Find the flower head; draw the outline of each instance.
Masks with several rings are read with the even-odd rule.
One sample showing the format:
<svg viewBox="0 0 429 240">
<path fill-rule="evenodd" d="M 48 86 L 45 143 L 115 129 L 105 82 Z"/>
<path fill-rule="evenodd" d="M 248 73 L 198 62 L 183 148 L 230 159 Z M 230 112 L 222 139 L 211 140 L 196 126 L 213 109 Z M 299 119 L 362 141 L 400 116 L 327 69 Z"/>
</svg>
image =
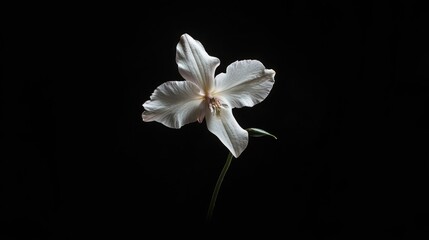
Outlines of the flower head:
<svg viewBox="0 0 429 240">
<path fill-rule="evenodd" d="M 141 114 L 144 122 L 157 121 L 171 128 L 180 128 L 184 125 L 196 121 L 200 123 L 205 119 L 208 128 L 229 150 L 237 158 L 244 151 L 248 144 L 249 133 L 239 126 L 232 113 L 232 108 L 251 107 L 265 99 L 271 90 L 274 83 L 275 70 L 266 69 L 262 63 L 256 60 L 248 60 L 236 61 L 228 66 L 225 73 L 221 73 L 215 76 L 215 71 L 221 62 L 218 58 L 208 55 L 201 43 L 187 34 L 182 34 L 176 49 L 176 61 L 179 72 L 185 81 L 169 81 L 158 86 L 147 101 L 143 105 L 145 111 Z"/>
</svg>

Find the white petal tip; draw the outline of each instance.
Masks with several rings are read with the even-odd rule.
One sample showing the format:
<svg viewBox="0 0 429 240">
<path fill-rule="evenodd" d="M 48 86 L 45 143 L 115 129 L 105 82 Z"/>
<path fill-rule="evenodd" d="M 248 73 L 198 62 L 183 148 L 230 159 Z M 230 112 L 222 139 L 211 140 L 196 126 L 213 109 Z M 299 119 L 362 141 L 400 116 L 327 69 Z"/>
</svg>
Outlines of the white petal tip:
<svg viewBox="0 0 429 240">
<path fill-rule="evenodd" d="M 271 75 L 271 78 L 274 78 L 272 79 L 273 81 L 276 74 L 276 72 L 272 69 L 265 69 L 264 72 L 266 75 Z"/>
</svg>

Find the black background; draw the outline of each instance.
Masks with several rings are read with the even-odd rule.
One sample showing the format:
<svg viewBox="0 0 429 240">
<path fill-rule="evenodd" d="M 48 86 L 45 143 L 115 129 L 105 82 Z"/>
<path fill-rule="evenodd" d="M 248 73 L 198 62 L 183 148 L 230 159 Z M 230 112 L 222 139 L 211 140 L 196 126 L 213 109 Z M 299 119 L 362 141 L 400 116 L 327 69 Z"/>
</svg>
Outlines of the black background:
<svg viewBox="0 0 429 240">
<path fill-rule="evenodd" d="M 231 236 L 275 236 L 294 239 L 348 239 L 370 236 L 386 239 L 414 239 L 420 235 L 429 236 L 428 159 L 429 42 L 427 9 L 414 1 L 370 3 L 331 1 L 268 3 L 208 3 L 203 6 L 159 1 L 146 5 L 21 6 L 2 9 L 2 87 L 0 235 L 3 239 L 143 239 L 152 234 L 205 238 Z M 175 46 L 184 32 L 202 42 L 209 54 L 222 60 L 217 73 L 223 72 L 235 60 L 256 59 L 276 72 L 276 83 L 267 99 L 252 108 L 234 109 L 234 115 L 243 128 L 256 127 L 269 131 L 279 138 L 251 138 L 248 147 L 241 156 L 233 161 L 222 186 L 211 225 L 204 220 L 214 185 L 226 159 L 228 151 L 207 129 L 205 124 L 191 123 L 178 130 L 168 128 L 158 123 L 144 123 L 141 118 L 142 106 L 156 87 L 165 81 L 181 80 L 175 61 Z"/>
</svg>

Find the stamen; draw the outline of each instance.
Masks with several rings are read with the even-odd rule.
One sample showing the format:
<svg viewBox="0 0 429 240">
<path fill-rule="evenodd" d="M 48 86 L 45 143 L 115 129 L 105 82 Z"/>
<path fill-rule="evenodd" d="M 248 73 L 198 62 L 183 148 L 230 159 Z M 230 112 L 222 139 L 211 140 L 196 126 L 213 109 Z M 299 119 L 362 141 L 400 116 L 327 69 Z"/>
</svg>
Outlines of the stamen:
<svg viewBox="0 0 429 240">
<path fill-rule="evenodd" d="M 211 112 L 215 111 L 216 115 L 220 115 L 221 108 L 221 104 L 219 100 L 220 99 L 214 98 L 209 98 L 209 107 L 211 111 Z"/>
</svg>

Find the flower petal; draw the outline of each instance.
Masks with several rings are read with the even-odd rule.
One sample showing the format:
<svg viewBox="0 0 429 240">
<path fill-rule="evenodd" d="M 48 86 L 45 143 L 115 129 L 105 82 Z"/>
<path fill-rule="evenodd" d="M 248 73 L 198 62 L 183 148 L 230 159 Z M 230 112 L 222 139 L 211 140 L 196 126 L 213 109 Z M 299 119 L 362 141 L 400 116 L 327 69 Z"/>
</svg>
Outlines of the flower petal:
<svg viewBox="0 0 429 240">
<path fill-rule="evenodd" d="M 239 108 L 244 106 L 251 107 L 265 99 L 271 90 L 275 81 L 274 79 L 275 71 L 271 69 L 266 69 L 262 63 L 256 60 L 245 60 L 241 61 L 237 61 L 229 65 L 226 70 L 226 73 L 221 73 L 215 77 L 215 87 L 216 91 L 214 94 L 220 95 L 224 98 L 231 104 L 231 107 Z"/>
<path fill-rule="evenodd" d="M 208 55 L 203 46 L 200 42 L 194 39 L 188 34 L 183 34 L 176 48 L 176 63 L 177 63 L 179 72 L 184 79 L 195 83 L 203 89 L 209 91 L 213 88 L 215 70 L 220 63 L 220 59 Z"/>
<path fill-rule="evenodd" d="M 219 139 L 229 150 L 233 154 L 235 158 L 238 158 L 248 145 L 248 132 L 240 127 L 240 126 L 235 119 L 232 113 L 232 108 L 224 103 L 221 107 L 220 111 L 213 111 L 207 110 L 206 115 L 206 121 L 209 131 L 216 135 Z"/>
<path fill-rule="evenodd" d="M 145 110 L 142 114 L 143 122 L 157 121 L 171 128 L 179 128 L 184 125 L 191 122 L 197 121 L 201 122 L 204 118 L 205 110 L 204 99 L 200 92 L 200 88 L 194 83 L 185 81 L 170 81 L 164 83 L 156 88 L 149 100 L 144 103 L 143 106 Z"/>
</svg>

